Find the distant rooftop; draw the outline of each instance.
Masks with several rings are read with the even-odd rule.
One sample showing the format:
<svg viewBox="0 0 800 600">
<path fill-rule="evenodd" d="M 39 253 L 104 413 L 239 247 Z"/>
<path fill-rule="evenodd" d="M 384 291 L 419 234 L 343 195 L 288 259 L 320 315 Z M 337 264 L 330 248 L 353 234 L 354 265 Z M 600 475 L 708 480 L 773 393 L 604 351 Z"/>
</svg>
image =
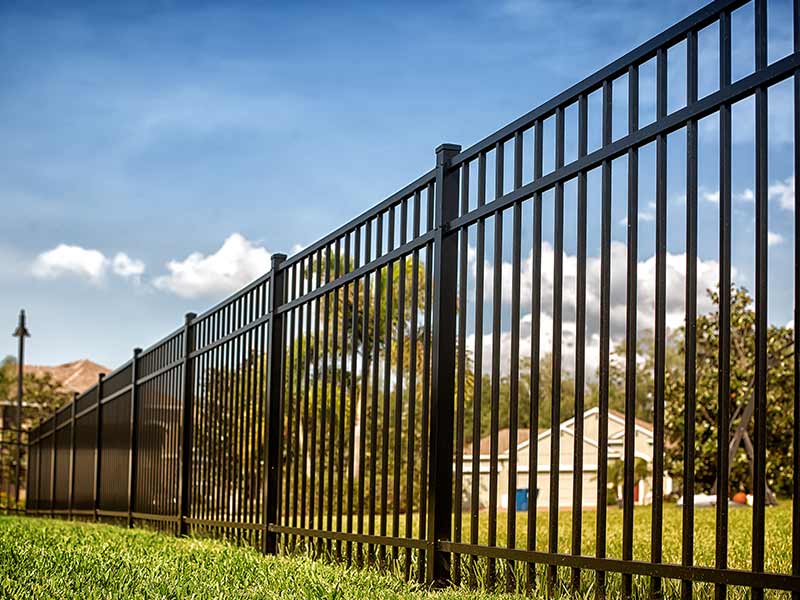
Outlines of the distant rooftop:
<svg viewBox="0 0 800 600">
<path fill-rule="evenodd" d="M 82 359 L 54 366 L 25 365 L 24 372 L 36 375 L 50 374 L 60 385 L 64 391 L 82 393 L 88 389 L 97 382 L 99 373 L 109 373 L 111 370 L 88 359 Z"/>
</svg>

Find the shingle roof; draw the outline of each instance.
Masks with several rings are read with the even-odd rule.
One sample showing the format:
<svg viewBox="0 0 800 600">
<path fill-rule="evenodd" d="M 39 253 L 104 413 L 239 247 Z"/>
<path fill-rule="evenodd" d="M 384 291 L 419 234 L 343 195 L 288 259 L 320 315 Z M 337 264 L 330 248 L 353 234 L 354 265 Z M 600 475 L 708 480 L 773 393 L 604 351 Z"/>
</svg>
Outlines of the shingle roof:
<svg viewBox="0 0 800 600">
<path fill-rule="evenodd" d="M 509 447 L 510 428 L 506 428 L 498 430 L 498 454 L 502 454 L 508 451 Z M 491 448 L 491 437 L 490 435 L 480 439 L 480 453 L 486 455 L 490 454 Z M 527 428 L 519 428 L 517 432 L 517 443 L 521 444 L 529 439 L 529 432 Z M 472 444 L 466 444 L 464 450 L 465 454 L 472 454 Z"/>
</svg>

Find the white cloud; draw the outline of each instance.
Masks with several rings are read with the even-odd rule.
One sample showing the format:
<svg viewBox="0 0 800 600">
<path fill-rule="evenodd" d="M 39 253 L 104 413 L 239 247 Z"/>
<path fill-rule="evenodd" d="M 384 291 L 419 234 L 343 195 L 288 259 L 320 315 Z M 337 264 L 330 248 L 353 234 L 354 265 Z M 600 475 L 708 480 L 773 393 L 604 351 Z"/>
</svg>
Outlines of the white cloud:
<svg viewBox="0 0 800 600">
<path fill-rule="evenodd" d="M 768 246 L 774 246 L 782 244 L 784 241 L 784 237 L 779 234 L 768 230 Z"/>
<path fill-rule="evenodd" d="M 779 205 L 783 210 L 794 211 L 795 207 L 795 176 L 793 175 L 782 181 L 778 181 L 770 185 L 768 189 L 768 195 L 770 200 L 777 201 Z"/>
<path fill-rule="evenodd" d="M 610 316 L 610 338 L 612 347 L 624 338 L 626 326 L 627 245 L 612 241 L 611 254 Z M 586 360 L 587 376 L 593 376 L 599 363 L 600 295 L 600 257 L 587 257 L 586 272 Z M 576 306 L 577 257 L 564 253 L 563 258 L 562 309 L 562 357 L 564 369 L 571 371 L 574 367 L 576 339 Z M 683 324 L 685 317 L 685 290 L 686 254 L 666 254 L 666 325 L 668 329 L 675 329 Z M 544 356 L 552 350 L 553 336 L 553 318 L 554 248 L 545 241 L 542 245 L 540 334 L 539 339 L 540 356 Z M 640 336 L 655 328 L 655 283 L 656 261 L 654 256 L 637 263 L 637 331 Z M 530 356 L 532 315 L 531 310 L 533 263 L 531 253 L 521 263 L 520 282 L 521 315 L 520 328 L 520 351 L 522 356 Z M 697 259 L 697 314 L 710 313 L 714 308 L 706 290 L 716 288 L 719 275 L 719 265 L 716 261 Z M 491 366 L 492 337 L 491 332 L 491 307 L 493 272 L 491 261 L 487 261 L 484 268 L 484 299 L 486 303 L 483 340 L 484 370 Z M 502 369 L 507 372 L 510 362 L 510 325 L 505 325 L 500 340 Z M 511 292 L 512 264 L 504 261 L 502 276 L 502 297 L 504 305 L 510 304 Z M 468 254 L 473 283 L 475 271 L 475 251 L 470 247 Z M 475 348 L 475 332 L 467 337 L 468 348 Z M 735 267 L 732 274 L 734 281 L 739 277 Z M 474 299 L 474 287 L 470 295 Z"/>
<path fill-rule="evenodd" d="M 769 145 L 792 145 L 794 140 L 793 115 L 794 102 L 792 86 L 785 83 L 769 87 Z M 734 145 L 754 144 L 755 138 L 755 103 L 753 95 L 734 105 L 733 114 L 732 141 Z M 705 118 L 700 121 L 700 126 L 711 140 L 719 135 L 719 118 Z M 712 78 L 718 60 L 718 51 L 714 51 L 711 55 L 708 66 L 705 72 L 701 69 L 701 78 L 704 74 Z M 787 45 L 781 47 L 791 47 L 791 38 L 779 35 L 776 28 L 775 48 L 781 43 Z M 745 46 L 753 44 L 746 41 L 747 36 L 741 36 L 739 51 L 734 48 L 734 55 L 744 56 Z M 717 79 L 710 79 L 709 83 L 717 84 Z M 770 44 L 774 43 L 771 37 Z"/>
<path fill-rule="evenodd" d="M 56 247 L 39 255 L 33 263 L 32 272 L 34 276 L 44 279 L 51 279 L 70 274 L 84 278 L 95 284 L 99 284 L 104 278 L 108 265 L 108 260 L 100 251 L 92 249 L 86 249 L 79 246 L 61 244 Z"/>
<path fill-rule="evenodd" d="M 34 276 L 41 279 L 52 279 L 64 276 L 70 275 L 85 279 L 95 285 L 102 284 L 109 270 L 120 277 L 137 279 L 145 272 L 145 265 L 143 261 L 131 258 L 126 254 L 122 252 L 117 253 L 112 259 L 107 258 L 101 251 L 94 249 L 88 249 L 75 245 L 60 244 L 54 248 L 38 255 L 31 267 L 31 271 Z"/>
<path fill-rule="evenodd" d="M 777 202 L 781 209 L 789 211 L 794 211 L 795 205 L 795 176 L 793 175 L 783 180 L 778 180 L 768 186 L 768 194 L 769 200 Z M 740 192 L 732 195 L 734 199 L 741 202 L 753 202 L 755 198 L 753 188 L 746 188 Z M 701 198 L 706 201 L 717 204 L 719 203 L 720 195 L 719 190 L 701 190 Z"/>
<path fill-rule="evenodd" d="M 646 211 L 640 211 L 638 215 L 638 222 L 653 222 L 656 220 L 656 216 L 654 212 L 645 210 Z M 627 226 L 628 222 L 627 214 L 619 220 L 618 223 L 621 226 Z"/>
<path fill-rule="evenodd" d="M 133 259 L 123 252 L 119 252 L 114 257 L 112 261 L 112 268 L 114 273 L 124 278 L 131 278 L 138 280 L 145 270 L 145 264 L 142 260 Z"/>
<path fill-rule="evenodd" d="M 172 260 L 167 263 L 168 275 L 158 277 L 152 282 L 156 287 L 186 298 L 191 298 L 210 295 L 221 295 L 235 291 L 268 271 L 270 267 L 271 253 L 264 248 L 256 245 L 237 232 L 228 237 L 215 253 L 207 255 L 195 251 L 183 260 Z"/>
</svg>

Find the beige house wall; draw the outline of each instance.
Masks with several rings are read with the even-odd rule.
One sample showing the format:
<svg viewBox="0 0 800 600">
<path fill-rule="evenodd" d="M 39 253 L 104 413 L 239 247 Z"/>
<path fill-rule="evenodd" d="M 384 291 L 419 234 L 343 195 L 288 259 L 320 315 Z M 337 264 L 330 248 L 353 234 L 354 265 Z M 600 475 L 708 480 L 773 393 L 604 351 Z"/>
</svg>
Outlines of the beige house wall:
<svg viewBox="0 0 800 600">
<path fill-rule="evenodd" d="M 599 415 L 597 409 L 589 409 L 584 415 L 583 467 L 582 486 L 582 505 L 586 508 L 597 507 L 597 478 Z M 573 431 L 574 423 L 571 419 L 562 423 L 559 432 L 559 508 L 572 507 L 574 454 L 575 437 Z M 538 508 L 548 508 L 550 498 L 550 464 L 551 436 L 548 430 L 540 433 L 535 440 L 538 449 L 536 484 L 538 495 L 535 500 Z M 610 415 L 608 422 L 608 451 L 609 461 L 621 458 L 624 446 L 624 421 L 620 415 Z M 498 508 L 505 509 L 515 498 L 515 488 L 509 494 L 508 451 L 497 457 Z M 526 489 L 529 485 L 529 461 L 530 449 L 529 442 L 525 441 L 517 447 L 517 466 L 516 489 Z M 638 422 L 635 428 L 635 455 L 652 463 L 652 432 Z M 489 506 L 490 456 L 484 455 L 481 459 L 479 508 L 484 509 Z M 472 454 L 463 456 L 464 482 L 461 499 L 464 510 L 470 510 Z M 651 478 L 639 483 L 638 501 L 642 504 L 651 502 Z M 671 481 L 665 476 L 665 493 L 671 492 Z M 533 501 L 533 490 L 528 499 Z"/>
</svg>

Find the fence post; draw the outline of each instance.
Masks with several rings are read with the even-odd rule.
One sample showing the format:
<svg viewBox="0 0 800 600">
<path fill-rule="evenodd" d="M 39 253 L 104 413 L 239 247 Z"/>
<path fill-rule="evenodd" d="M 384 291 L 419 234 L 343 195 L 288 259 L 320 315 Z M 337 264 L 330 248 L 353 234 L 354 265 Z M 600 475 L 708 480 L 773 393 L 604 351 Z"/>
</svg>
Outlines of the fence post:
<svg viewBox="0 0 800 600">
<path fill-rule="evenodd" d="M 194 377 L 191 355 L 195 347 L 192 323 L 197 314 L 189 312 L 185 316 L 185 320 L 183 336 L 183 353 L 181 403 L 181 410 L 180 414 L 182 435 L 180 453 L 180 475 L 178 491 L 178 526 L 175 531 L 179 537 L 188 534 L 189 498 L 189 484 L 191 469 L 192 435 L 192 413 L 193 409 Z"/>
<path fill-rule="evenodd" d="M 103 386 L 105 375 L 104 373 L 98 373 L 97 394 L 96 417 L 97 421 L 94 458 L 93 499 L 94 521 L 98 521 L 98 515 L 100 495 L 100 482 L 102 429 L 102 408 Z"/>
<path fill-rule="evenodd" d="M 277 554 L 277 534 L 269 530 L 269 525 L 277 522 L 279 499 L 280 465 L 280 438 L 282 434 L 282 409 L 281 400 L 283 343 L 284 339 L 283 328 L 283 315 L 277 311 L 285 301 L 285 272 L 280 268 L 287 255 L 273 254 L 272 260 L 271 276 L 270 280 L 268 337 L 267 342 L 267 382 L 265 438 L 266 459 L 264 470 L 264 508 L 262 517 L 263 535 L 263 553 L 268 554 Z"/>
<path fill-rule="evenodd" d="M 54 518 L 55 514 L 54 512 L 55 508 L 55 485 L 56 463 L 56 458 L 57 454 L 56 449 L 56 439 L 57 411 L 52 415 L 51 438 L 51 451 L 50 476 L 50 506 L 49 506 L 51 518 Z"/>
<path fill-rule="evenodd" d="M 41 422 L 38 422 L 36 429 L 36 453 L 37 457 L 36 476 L 36 505 L 35 514 L 40 514 L 41 507 L 42 489 L 41 491 L 42 486 L 41 482 L 42 478 L 41 471 Z"/>
<path fill-rule="evenodd" d="M 127 503 L 127 525 L 130 529 L 133 525 L 133 513 L 136 477 L 137 447 L 137 421 L 138 389 L 137 383 L 138 375 L 138 366 L 139 356 L 142 352 L 142 348 L 134 348 L 131 366 L 131 383 L 129 443 L 128 480 Z"/>
<path fill-rule="evenodd" d="M 459 177 L 457 169 L 450 169 L 450 161 L 461 149 L 459 145 L 441 144 L 436 151 L 435 222 L 433 281 L 431 407 L 428 486 L 426 570 L 426 580 L 429 585 L 439 587 L 446 585 L 450 578 L 450 554 L 437 549 L 438 541 L 450 541 L 452 525 L 453 431 L 455 385 L 457 273 L 458 269 L 458 237 L 448 230 L 448 223 L 458 216 Z"/>
<path fill-rule="evenodd" d="M 73 514 L 74 486 L 75 454 L 75 439 L 76 441 L 75 428 L 76 402 L 79 395 L 76 391 L 73 396 L 70 419 L 71 419 L 70 434 L 70 455 L 69 459 L 68 494 L 68 516 L 71 521 Z"/>
<path fill-rule="evenodd" d="M 27 463 L 25 474 L 25 488 L 26 492 L 25 497 L 25 503 L 24 514 L 29 515 L 29 508 L 31 497 L 30 493 L 31 489 L 30 483 L 32 466 L 31 455 L 31 444 L 32 434 L 34 430 L 32 427 L 28 432 L 26 443 Z"/>
</svg>

